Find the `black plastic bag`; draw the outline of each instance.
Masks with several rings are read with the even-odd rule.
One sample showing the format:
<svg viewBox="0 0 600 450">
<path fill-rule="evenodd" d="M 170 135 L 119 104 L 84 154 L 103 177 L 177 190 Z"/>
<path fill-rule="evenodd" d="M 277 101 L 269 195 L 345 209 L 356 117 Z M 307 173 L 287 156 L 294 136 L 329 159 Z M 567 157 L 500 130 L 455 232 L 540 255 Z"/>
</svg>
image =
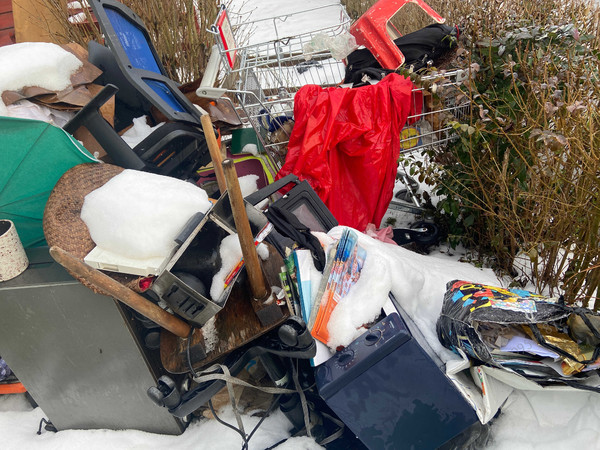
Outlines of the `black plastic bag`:
<svg viewBox="0 0 600 450">
<path fill-rule="evenodd" d="M 433 24 L 416 31 L 397 38 L 394 42 L 405 56 L 404 67 L 412 66 L 414 71 L 426 67 L 429 61 L 435 63 L 450 50 L 456 47 L 456 40 L 459 34 L 458 28 L 442 24 Z M 345 83 L 356 83 L 360 81 L 361 74 L 367 68 L 381 69 L 381 66 L 369 50 L 365 48 L 356 50 L 347 56 Z"/>
</svg>

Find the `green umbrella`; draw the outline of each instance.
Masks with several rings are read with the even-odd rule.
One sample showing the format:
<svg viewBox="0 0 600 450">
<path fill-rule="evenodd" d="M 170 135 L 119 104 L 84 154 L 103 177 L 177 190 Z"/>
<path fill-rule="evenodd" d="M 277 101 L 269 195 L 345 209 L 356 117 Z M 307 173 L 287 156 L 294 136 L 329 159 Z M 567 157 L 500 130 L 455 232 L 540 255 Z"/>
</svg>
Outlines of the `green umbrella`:
<svg viewBox="0 0 600 450">
<path fill-rule="evenodd" d="M 45 122 L 40 121 L 7 117 L 0 117 L 0 219 L 8 219 L 14 222 L 20 238 L 25 248 L 42 245 L 45 243 L 42 225 L 44 209 L 51 191 L 58 180 L 66 171 L 77 164 L 93 162 L 98 162 L 81 144 L 63 130 Z"/>
</svg>

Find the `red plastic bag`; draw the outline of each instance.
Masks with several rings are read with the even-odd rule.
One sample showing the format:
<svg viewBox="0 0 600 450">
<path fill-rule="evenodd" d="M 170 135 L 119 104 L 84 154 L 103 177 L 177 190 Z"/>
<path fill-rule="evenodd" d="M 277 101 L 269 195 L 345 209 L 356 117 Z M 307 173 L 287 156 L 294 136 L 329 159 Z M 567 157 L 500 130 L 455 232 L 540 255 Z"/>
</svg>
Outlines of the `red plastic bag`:
<svg viewBox="0 0 600 450">
<path fill-rule="evenodd" d="M 411 81 L 393 72 L 377 84 L 355 88 L 324 88 L 314 85 L 303 86 L 296 94 L 294 101 L 294 112 L 295 124 L 289 141 L 286 161 L 276 178 L 292 173 L 308 181 L 341 225 L 350 226 L 361 231 L 365 229 L 368 223 L 379 225 L 392 197 L 400 148 L 400 132 L 405 123 L 411 107 Z"/>
</svg>

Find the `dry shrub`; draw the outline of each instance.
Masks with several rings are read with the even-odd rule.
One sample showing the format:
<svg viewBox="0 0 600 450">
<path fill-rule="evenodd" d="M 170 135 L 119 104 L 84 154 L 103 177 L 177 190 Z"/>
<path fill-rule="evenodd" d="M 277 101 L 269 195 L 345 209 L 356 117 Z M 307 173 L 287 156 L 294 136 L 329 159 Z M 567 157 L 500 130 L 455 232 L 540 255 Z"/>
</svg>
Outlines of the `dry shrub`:
<svg viewBox="0 0 600 450">
<path fill-rule="evenodd" d="M 438 205 L 438 216 L 448 229 L 451 239 L 478 248 L 481 255 L 491 255 L 497 269 L 516 275 L 515 264 L 523 269 L 523 282 L 534 282 L 538 290 L 553 294 L 564 293 L 568 302 L 600 307 L 596 300 L 600 283 L 600 174 L 598 162 L 600 157 L 600 13 L 596 5 L 579 0 L 526 0 L 519 2 L 496 0 L 430 0 L 429 4 L 452 24 L 460 26 L 467 41 L 455 65 L 471 71 L 472 79 L 464 88 L 473 105 L 471 117 L 464 123 L 454 123 L 460 139 L 443 152 L 431 155 L 437 164 L 417 168 L 421 178 L 437 185 L 437 192 L 443 196 Z M 347 0 L 346 5 L 356 18 L 373 3 Z M 416 28 L 427 24 L 415 15 L 402 19 Z"/>
<path fill-rule="evenodd" d="M 207 30 L 214 21 L 218 11 L 218 2 L 214 0 L 123 0 L 123 3 L 140 16 L 147 29 L 155 47 L 170 78 L 182 83 L 190 82 L 201 78 L 210 54 L 210 50 L 214 42 L 214 36 Z M 90 40 L 101 40 L 101 35 L 97 29 L 86 24 L 73 24 L 68 21 L 69 13 L 65 6 L 65 0 L 47 0 L 52 6 L 52 12 L 62 25 L 61 30 L 53 30 L 53 39 L 58 42 L 75 42 L 85 47 Z M 87 22 L 91 23 L 90 11 L 83 9 Z"/>
</svg>

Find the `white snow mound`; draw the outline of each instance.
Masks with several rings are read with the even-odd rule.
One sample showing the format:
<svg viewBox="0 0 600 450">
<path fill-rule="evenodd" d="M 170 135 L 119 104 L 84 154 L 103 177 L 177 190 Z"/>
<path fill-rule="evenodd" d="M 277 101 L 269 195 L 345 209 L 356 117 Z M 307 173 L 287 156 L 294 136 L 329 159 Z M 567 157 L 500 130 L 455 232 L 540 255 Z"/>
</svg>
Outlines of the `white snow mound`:
<svg viewBox="0 0 600 450">
<path fill-rule="evenodd" d="M 85 198 L 80 217 L 85 222 L 96 245 L 104 249 L 128 258 L 143 259 L 168 256 L 175 246 L 175 239 L 191 216 L 197 212 L 207 212 L 211 204 L 205 191 L 191 183 L 169 177 L 133 170 L 125 170 L 101 187 L 88 194 Z"/>
<path fill-rule="evenodd" d="M 0 93 L 8 90 L 21 91 L 24 87 L 37 86 L 50 90 L 57 91 L 65 89 L 71 84 L 70 78 L 83 64 L 77 57 L 55 44 L 40 42 L 26 42 L 0 47 Z M 7 115 L 7 108 L 0 98 L 0 115 Z"/>
</svg>

